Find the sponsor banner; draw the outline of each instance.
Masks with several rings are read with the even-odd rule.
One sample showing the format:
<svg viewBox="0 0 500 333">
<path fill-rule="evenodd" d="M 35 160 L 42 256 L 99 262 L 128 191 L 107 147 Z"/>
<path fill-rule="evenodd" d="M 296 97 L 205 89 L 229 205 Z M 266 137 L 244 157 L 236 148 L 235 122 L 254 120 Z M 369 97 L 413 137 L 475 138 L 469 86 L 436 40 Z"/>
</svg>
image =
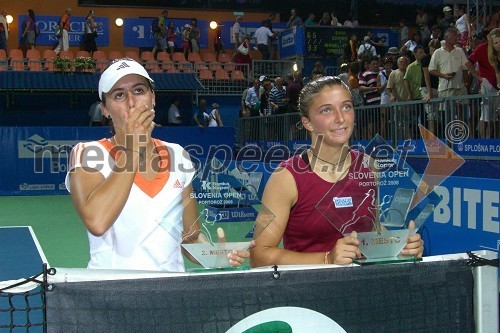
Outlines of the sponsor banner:
<svg viewBox="0 0 500 333">
<path fill-rule="evenodd" d="M 154 35 L 151 29 L 152 22 L 154 18 L 125 18 L 123 28 L 123 44 L 127 47 L 154 47 Z M 182 43 L 182 29 L 185 24 L 191 24 L 191 18 L 182 19 L 174 18 L 166 18 L 166 24 L 173 20 L 175 29 L 177 34 L 174 42 L 176 47 L 180 48 Z M 197 23 L 200 30 L 199 47 L 202 48 L 208 48 L 208 40 L 209 22 L 205 20 L 198 20 Z"/>
<path fill-rule="evenodd" d="M 304 27 L 294 27 L 296 28 L 284 30 L 279 36 L 280 40 L 280 46 L 279 50 L 280 57 L 291 57 L 297 55 L 302 55 L 304 52 Z"/>
<path fill-rule="evenodd" d="M 265 141 L 264 144 L 264 150 L 267 150 L 273 148 L 273 147 L 282 146 L 284 147 L 285 145 L 285 141 Z"/>
<path fill-rule="evenodd" d="M 453 145 L 453 150 L 460 155 L 467 156 L 491 156 L 496 157 L 500 156 L 500 139 L 468 139 L 461 143 L 457 143 Z"/>
<path fill-rule="evenodd" d="M 215 205 L 212 206 L 208 205 L 205 207 L 207 210 L 208 218 L 212 219 L 216 222 L 246 222 L 250 220 L 256 220 L 258 213 L 252 206 L 245 206 L 233 207 L 227 206 L 227 207 Z"/>
<path fill-rule="evenodd" d="M 292 154 L 296 154 L 300 153 L 304 150 L 308 149 L 311 143 L 309 140 L 289 140 L 288 143 L 288 147 L 290 151 Z"/>
<path fill-rule="evenodd" d="M 500 180 L 462 177 L 450 177 L 434 190 L 443 199 L 436 206 L 431 219 L 423 226 L 422 234 L 425 244 L 425 255 L 434 255 L 464 252 L 472 250 L 489 250 L 498 252 L 500 245 L 500 223 L 499 216 L 500 194 Z"/>
<path fill-rule="evenodd" d="M 427 151 L 423 140 L 421 139 L 414 139 L 412 140 L 398 140 L 397 147 L 398 152 L 401 156 L 422 155 L 426 156 L 427 155 Z"/>
<path fill-rule="evenodd" d="M 36 15 L 36 24 L 40 30 L 40 34 L 36 39 L 36 45 L 50 45 L 57 46 L 59 39 L 55 36 L 55 32 L 60 20 L 61 16 L 56 16 Z M 86 16 L 70 16 L 69 46 L 80 46 L 83 44 L 86 21 Z M 97 46 L 109 46 L 109 19 L 106 17 L 96 17 L 94 19 L 96 23 L 102 24 L 103 25 L 97 28 L 98 36 L 96 39 Z M 28 15 L 18 15 L 18 38 L 21 44 L 23 44 L 21 37 L 27 16 Z"/>
</svg>

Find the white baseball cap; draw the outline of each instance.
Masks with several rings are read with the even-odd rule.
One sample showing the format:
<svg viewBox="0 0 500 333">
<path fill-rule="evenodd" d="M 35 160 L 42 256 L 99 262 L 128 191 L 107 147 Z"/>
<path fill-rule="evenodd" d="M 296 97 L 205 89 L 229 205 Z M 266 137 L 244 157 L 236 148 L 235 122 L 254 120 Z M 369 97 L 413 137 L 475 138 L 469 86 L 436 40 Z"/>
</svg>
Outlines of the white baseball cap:
<svg viewBox="0 0 500 333">
<path fill-rule="evenodd" d="M 445 6 L 443 9 L 443 13 L 445 13 L 449 11 L 452 11 L 452 8 L 448 6 Z"/>
<path fill-rule="evenodd" d="M 118 59 L 113 63 L 102 73 L 99 81 L 98 90 L 99 97 L 102 101 L 102 97 L 103 93 L 107 93 L 111 90 L 115 83 L 123 77 L 130 74 L 136 74 L 148 79 L 151 83 L 155 83 L 154 82 L 149 75 L 143 66 L 134 60 L 129 58 L 122 58 Z"/>
</svg>

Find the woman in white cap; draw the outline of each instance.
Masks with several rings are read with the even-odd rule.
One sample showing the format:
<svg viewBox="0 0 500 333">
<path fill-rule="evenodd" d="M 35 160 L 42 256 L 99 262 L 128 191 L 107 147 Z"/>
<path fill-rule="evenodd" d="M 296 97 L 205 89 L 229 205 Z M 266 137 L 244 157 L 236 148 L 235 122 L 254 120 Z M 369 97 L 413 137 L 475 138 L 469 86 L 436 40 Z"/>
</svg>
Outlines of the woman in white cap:
<svg viewBox="0 0 500 333">
<path fill-rule="evenodd" d="M 218 127 L 216 126 L 222 127 L 223 125 L 222 120 L 220 116 L 219 110 L 219 106 L 217 103 L 213 103 L 212 105 L 213 109 L 210 114 L 209 117 L 209 127 Z"/>
<path fill-rule="evenodd" d="M 190 37 L 191 25 L 189 24 L 185 24 L 183 28 L 182 35 L 182 43 L 181 47 L 183 48 L 183 52 L 186 60 L 188 60 L 188 56 L 190 51 Z"/>
<path fill-rule="evenodd" d="M 103 114 L 113 120 L 114 136 L 96 141 L 77 144 L 72 151 L 65 183 L 78 213 L 88 231 L 90 250 L 89 268 L 150 270 L 159 271 L 185 271 L 180 243 L 198 243 L 207 241 L 198 224 L 197 203 L 193 196 L 191 183 L 195 170 L 189 156 L 181 146 L 152 138 L 155 98 L 153 82 L 143 66 L 131 59 L 123 58 L 115 61 L 102 73 L 98 88 Z M 227 256 L 232 266 L 240 266 L 249 255 L 249 251 L 234 251 Z"/>
</svg>

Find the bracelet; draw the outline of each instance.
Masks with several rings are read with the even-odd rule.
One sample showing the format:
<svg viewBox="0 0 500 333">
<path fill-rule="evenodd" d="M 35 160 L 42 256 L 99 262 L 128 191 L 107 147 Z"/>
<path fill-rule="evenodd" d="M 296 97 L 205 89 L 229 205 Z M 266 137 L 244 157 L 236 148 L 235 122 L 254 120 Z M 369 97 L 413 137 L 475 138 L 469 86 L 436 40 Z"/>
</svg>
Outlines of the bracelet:
<svg viewBox="0 0 500 333">
<path fill-rule="evenodd" d="M 327 253 L 326 251 L 323 259 L 323 264 L 330 264 L 329 255 L 331 251 L 328 251 Z"/>
</svg>

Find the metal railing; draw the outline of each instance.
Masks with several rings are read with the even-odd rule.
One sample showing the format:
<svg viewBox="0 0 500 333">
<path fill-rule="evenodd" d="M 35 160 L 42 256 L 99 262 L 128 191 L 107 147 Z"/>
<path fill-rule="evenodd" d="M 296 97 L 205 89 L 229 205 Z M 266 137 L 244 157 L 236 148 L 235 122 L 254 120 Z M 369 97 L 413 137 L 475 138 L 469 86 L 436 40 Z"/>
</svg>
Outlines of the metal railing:
<svg viewBox="0 0 500 333">
<path fill-rule="evenodd" d="M 356 107 L 356 119 L 354 131 L 352 138 L 356 140 L 370 140 L 377 133 L 396 144 L 398 140 L 421 138 L 419 124 L 423 126 L 439 138 L 448 140 L 452 137 L 454 141 L 475 138 L 496 138 L 500 138 L 500 97 L 496 94 L 487 94 L 483 95 L 472 95 L 433 99 L 428 102 L 422 101 L 412 101 L 373 106 Z M 300 113 L 288 113 L 288 114 L 241 118 L 238 121 L 238 143 L 242 145 L 249 141 L 284 141 L 286 145 L 289 140 L 305 140 L 309 137 L 307 131 L 302 128 Z"/>
</svg>

